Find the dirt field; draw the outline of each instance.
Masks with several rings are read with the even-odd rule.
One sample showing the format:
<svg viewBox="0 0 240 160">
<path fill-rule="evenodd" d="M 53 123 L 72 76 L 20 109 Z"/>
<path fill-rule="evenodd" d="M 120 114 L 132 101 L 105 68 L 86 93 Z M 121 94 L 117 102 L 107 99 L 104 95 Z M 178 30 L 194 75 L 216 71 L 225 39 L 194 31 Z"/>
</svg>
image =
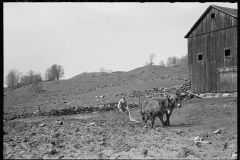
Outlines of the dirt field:
<svg viewBox="0 0 240 160">
<path fill-rule="evenodd" d="M 183 101 L 183 107 L 179 109 L 175 109 L 170 119 L 171 127 L 162 127 L 159 119 L 155 119 L 155 124 L 153 129 L 151 129 L 149 120 L 149 127 L 144 130 L 138 108 L 131 109 L 131 115 L 142 123 L 137 123 L 129 121 L 128 117 L 123 115 L 117 110 L 111 112 L 71 115 L 56 117 L 45 117 L 26 119 L 17 119 L 13 121 L 4 122 L 4 128 L 3 147 L 4 158 L 32 158 L 48 158 L 61 159 L 78 158 L 131 159 L 179 158 L 210 159 L 225 158 L 229 159 L 237 150 L 237 98 L 221 98 L 201 99 L 195 98 L 188 101 Z M 207 144 L 199 143 L 194 143 L 193 138 L 199 136 L 204 141 L 211 142 Z M 218 129 L 222 130 L 220 134 L 212 133 Z"/>
</svg>

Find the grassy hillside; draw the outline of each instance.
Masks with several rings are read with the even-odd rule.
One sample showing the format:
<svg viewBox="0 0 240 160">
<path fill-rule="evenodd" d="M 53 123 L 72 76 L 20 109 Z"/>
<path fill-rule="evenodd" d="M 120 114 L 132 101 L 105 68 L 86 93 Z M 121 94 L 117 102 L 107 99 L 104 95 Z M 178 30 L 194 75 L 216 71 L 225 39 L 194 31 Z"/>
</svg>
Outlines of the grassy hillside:
<svg viewBox="0 0 240 160">
<path fill-rule="evenodd" d="M 151 89 L 155 87 L 170 87 L 175 85 L 179 85 L 183 83 L 183 81 L 168 80 L 172 77 L 188 77 L 188 70 L 187 66 L 170 67 L 150 66 L 146 67 L 142 67 L 132 70 L 128 72 L 117 72 L 111 73 L 107 75 L 95 77 L 91 77 L 83 78 L 81 74 L 67 80 L 51 81 L 46 82 L 42 82 L 43 89 L 45 90 L 43 93 L 39 94 L 34 93 L 32 89 L 32 85 L 24 86 L 20 88 L 16 89 L 12 91 L 8 91 L 4 92 L 4 111 L 8 113 L 17 112 L 31 112 L 36 110 L 36 105 L 42 106 L 43 110 L 48 110 L 54 108 L 61 108 L 66 106 L 66 104 L 75 106 L 78 105 L 84 105 L 89 104 L 93 105 L 101 103 L 116 101 L 120 98 L 114 95 L 118 94 L 130 92 L 132 90 L 140 90 Z M 108 98 L 101 100 L 95 97 L 105 94 L 109 94 Z"/>
</svg>

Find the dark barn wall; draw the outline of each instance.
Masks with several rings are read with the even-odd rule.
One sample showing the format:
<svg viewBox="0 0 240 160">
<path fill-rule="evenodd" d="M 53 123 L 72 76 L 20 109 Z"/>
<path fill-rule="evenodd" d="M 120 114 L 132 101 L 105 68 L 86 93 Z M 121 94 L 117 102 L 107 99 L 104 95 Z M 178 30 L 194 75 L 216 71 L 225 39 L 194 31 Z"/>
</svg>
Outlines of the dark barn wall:
<svg viewBox="0 0 240 160">
<path fill-rule="evenodd" d="M 217 68 L 224 67 L 237 66 L 237 19 L 225 13 L 214 8 L 212 8 L 207 14 L 200 22 L 198 25 L 188 38 L 188 46 L 189 72 L 191 79 L 191 88 L 192 92 L 196 93 L 217 92 L 217 82 L 221 81 L 217 73 Z M 229 47 L 231 50 L 231 57 L 225 58 L 224 53 L 224 49 Z M 203 62 L 197 62 L 197 54 L 203 53 Z M 213 10 L 216 14 L 216 18 L 213 20 L 210 19 L 210 15 Z"/>
</svg>

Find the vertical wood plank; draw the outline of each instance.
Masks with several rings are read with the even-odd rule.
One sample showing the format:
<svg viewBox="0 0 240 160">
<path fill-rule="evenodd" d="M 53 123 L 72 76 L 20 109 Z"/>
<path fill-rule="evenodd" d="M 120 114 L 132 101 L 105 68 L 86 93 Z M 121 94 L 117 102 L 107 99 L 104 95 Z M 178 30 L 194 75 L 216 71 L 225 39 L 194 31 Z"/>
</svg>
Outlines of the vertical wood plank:
<svg viewBox="0 0 240 160">
<path fill-rule="evenodd" d="M 229 91 L 230 89 L 230 73 L 231 72 L 227 71 L 227 78 L 226 76 L 227 80 L 226 78 L 227 85 L 225 86 L 227 86 L 226 90 Z"/>
<path fill-rule="evenodd" d="M 212 65 L 212 92 L 215 92 L 215 64 L 213 60 Z"/>
<path fill-rule="evenodd" d="M 233 77 L 234 83 L 234 91 L 237 91 L 237 71 L 234 71 L 234 79 Z"/>
<path fill-rule="evenodd" d="M 208 88 L 209 84 L 209 78 L 208 67 L 208 63 L 210 62 L 206 62 L 205 64 L 205 68 L 206 72 L 205 70 L 206 74 L 206 86 L 205 84 L 206 88 L 206 92 L 209 92 L 209 86 Z"/>
<path fill-rule="evenodd" d="M 234 26 L 232 30 L 233 30 L 233 43 L 232 56 L 234 58 L 236 58 L 236 54 L 237 55 L 235 51 L 236 51 L 236 45 L 237 41 L 236 36 L 237 36 L 236 33 L 236 29 Z M 234 67 L 236 65 L 234 60 L 233 65 Z"/>
<path fill-rule="evenodd" d="M 204 89 L 204 78 L 205 80 L 204 71 L 204 63 L 206 60 L 204 50 L 204 35 L 201 35 L 201 51 L 203 54 L 203 62 L 201 64 L 201 76 L 200 74 L 201 78 L 201 89 L 203 93 L 205 92 Z"/>
<path fill-rule="evenodd" d="M 229 81 L 231 81 L 230 72 L 228 70 L 227 75 L 227 80 L 226 78 L 227 84 L 227 91 L 230 91 L 231 89 L 231 85 L 230 87 L 231 82 Z"/>
<path fill-rule="evenodd" d="M 233 91 L 237 91 L 237 71 L 234 71 L 233 74 Z"/>
<path fill-rule="evenodd" d="M 205 90 L 204 88 L 205 92 L 208 92 L 207 86 L 208 84 L 208 80 L 207 82 L 208 78 L 206 65 L 208 62 L 205 62 L 204 65 L 205 79 L 204 77 Z"/>
<path fill-rule="evenodd" d="M 193 88 L 193 92 L 196 93 L 196 79 L 195 75 L 196 77 L 196 72 L 195 63 L 193 63 L 192 66 L 192 74 L 193 82 L 192 80 Z"/>
<path fill-rule="evenodd" d="M 203 29 L 203 33 L 206 33 L 206 18 L 204 18 L 202 22 L 203 24 L 202 23 Z"/>
<path fill-rule="evenodd" d="M 234 80 L 233 82 L 234 76 L 234 71 L 231 71 L 231 76 L 230 74 L 231 78 L 230 76 L 231 84 L 230 82 L 231 87 L 230 91 L 234 91 Z"/>
<path fill-rule="evenodd" d="M 227 19 L 226 14 L 223 14 L 223 20 L 224 18 L 223 24 L 223 28 L 226 28 L 227 27 L 226 22 Z"/>
<path fill-rule="evenodd" d="M 217 85 L 216 87 L 217 82 L 216 71 L 216 61 L 214 61 L 213 65 L 214 63 L 213 70 L 213 74 L 214 72 L 213 77 L 214 75 L 213 79 L 214 87 L 214 92 L 218 91 L 217 90 Z"/>
<path fill-rule="evenodd" d="M 221 66 L 219 67 L 224 67 L 224 45 L 225 47 L 224 42 L 224 30 L 221 30 L 221 34 L 220 45 L 220 59 L 221 65 L 220 63 Z"/>
<path fill-rule="evenodd" d="M 220 66 L 220 52 L 219 54 L 220 50 L 220 35 L 219 31 L 217 31 L 216 38 L 216 54 L 217 64 L 217 68 L 221 67 Z"/>
<path fill-rule="evenodd" d="M 219 92 L 219 91 L 220 86 L 219 88 L 220 81 L 220 75 L 218 69 L 217 72 L 217 92 Z"/>
<path fill-rule="evenodd" d="M 192 64 L 191 67 L 192 71 L 191 82 L 191 90 L 194 94 L 195 92 L 195 88 L 194 90 L 195 85 L 194 72 L 195 71 L 194 68 L 194 64 Z"/>
<path fill-rule="evenodd" d="M 222 92 L 225 92 L 225 76 L 224 72 L 221 72 L 222 78 Z"/>
<path fill-rule="evenodd" d="M 200 93 L 200 74 L 199 71 L 200 73 L 199 69 L 200 71 L 199 67 L 199 63 L 197 63 L 197 93 Z"/>
<path fill-rule="evenodd" d="M 223 87 L 223 82 L 222 73 L 220 71 L 220 83 L 221 81 L 220 85 L 221 83 L 220 90 L 222 92 L 223 92 L 223 88 L 222 85 Z"/>
<path fill-rule="evenodd" d="M 193 37 L 192 40 L 193 40 L 192 44 L 193 48 L 192 50 L 193 52 L 192 51 L 193 54 L 192 56 L 193 64 L 197 63 L 195 61 L 196 50 L 195 41 L 195 37 Z"/>
<path fill-rule="evenodd" d="M 201 65 L 202 67 L 202 62 L 200 62 L 199 65 L 199 92 L 202 93 L 203 93 L 202 88 L 202 81 L 203 81 L 202 77 L 203 77 L 202 73 L 202 69 Z"/>
<path fill-rule="evenodd" d="M 210 32 L 209 25 L 210 27 L 209 17 L 209 13 L 208 13 L 205 18 L 206 18 L 206 32 Z"/>
<path fill-rule="evenodd" d="M 212 92 L 212 85 L 213 87 L 212 82 L 212 62 L 210 60 L 209 67 L 209 74 L 210 72 L 209 79 L 209 83 L 210 81 L 209 86 L 209 92 Z"/>
<path fill-rule="evenodd" d="M 205 62 L 206 64 L 205 60 L 202 65 L 202 78 L 203 80 L 202 85 L 202 89 L 203 93 L 206 93 L 206 86 L 205 88 L 206 83 L 206 79 L 205 66 Z"/>
</svg>

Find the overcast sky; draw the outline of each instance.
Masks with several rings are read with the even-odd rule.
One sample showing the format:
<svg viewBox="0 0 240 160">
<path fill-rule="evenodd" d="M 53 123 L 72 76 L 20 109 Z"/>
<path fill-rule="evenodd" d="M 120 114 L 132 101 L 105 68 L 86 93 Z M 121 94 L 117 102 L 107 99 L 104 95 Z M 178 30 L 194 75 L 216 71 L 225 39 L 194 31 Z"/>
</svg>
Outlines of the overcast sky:
<svg viewBox="0 0 240 160">
<path fill-rule="evenodd" d="M 237 8 L 237 3 L 137 3 L 48 3 L 3 3 L 4 45 L 4 79 L 9 69 L 15 69 L 25 74 L 30 70 L 45 73 L 46 69 L 55 63 L 63 66 L 65 70 L 65 80 L 83 72 L 99 71 L 100 68 L 116 71 L 128 71 L 142 66 L 149 58 L 150 53 L 157 55 L 153 63 L 158 64 L 162 60 L 166 61 L 167 57 L 171 56 L 175 56 L 179 57 L 187 54 L 187 41 L 184 37 L 197 20 L 203 13 L 207 9 L 210 4 L 233 8 Z"/>
</svg>

